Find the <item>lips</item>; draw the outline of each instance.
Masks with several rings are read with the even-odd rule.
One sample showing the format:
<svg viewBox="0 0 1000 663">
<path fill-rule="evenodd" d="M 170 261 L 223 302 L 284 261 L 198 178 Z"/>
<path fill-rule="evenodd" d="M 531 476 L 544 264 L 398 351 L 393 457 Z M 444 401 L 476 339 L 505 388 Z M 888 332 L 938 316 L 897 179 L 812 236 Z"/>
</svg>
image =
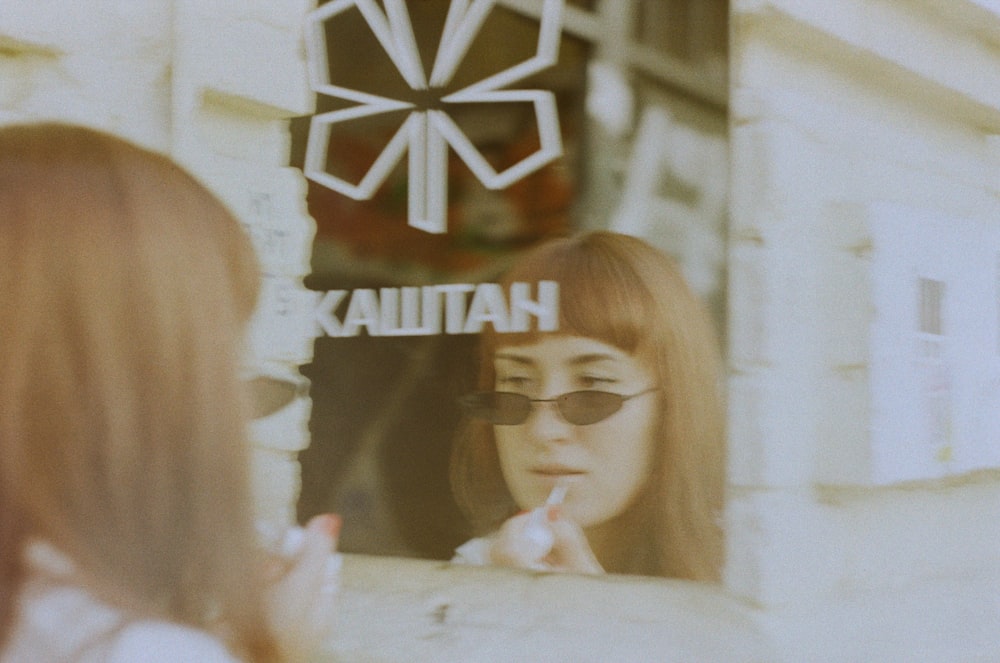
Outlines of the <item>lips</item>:
<svg viewBox="0 0 1000 663">
<path fill-rule="evenodd" d="M 537 475 L 549 477 L 576 476 L 586 474 L 583 470 L 561 465 L 545 465 L 531 468 L 531 472 Z"/>
</svg>

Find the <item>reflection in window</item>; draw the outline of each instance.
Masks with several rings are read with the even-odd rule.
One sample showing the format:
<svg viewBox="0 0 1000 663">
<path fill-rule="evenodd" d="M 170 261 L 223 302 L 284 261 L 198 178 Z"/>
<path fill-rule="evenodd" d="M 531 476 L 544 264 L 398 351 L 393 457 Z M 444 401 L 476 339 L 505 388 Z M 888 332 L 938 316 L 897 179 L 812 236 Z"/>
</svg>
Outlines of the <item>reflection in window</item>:
<svg viewBox="0 0 1000 663">
<path fill-rule="evenodd" d="M 606 225 L 623 204 L 642 118 L 654 114 L 670 119 L 672 161 L 666 160 L 648 194 L 654 214 L 666 204 L 689 212 L 685 227 L 650 230 L 657 244 L 682 259 L 706 237 L 721 244 L 725 211 L 725 173 L 709 166 L 677 170 L 671 163 L 702 163 L 681 157 L 689 136 L 702 137 L 707 145 L 726 144 L 727 1 L 723 0 L 566 0 L 558 64 L 515 85 L 519 89 L 550 89 L 557 100 L 565 156 L 503 190 L 486 189 L 454 153 L 448 153 L 448 233 L 435 235 L 407 226 L 407 178 L 405 157 L 370 201 L 356 201 L 311 182 L 306 200 L 317 225 L 309 287 L 321 291 L 491 281 L 519 251 L 549 237 Z M 476 336 L 370 337 L 363 333 L 350 338 L 317 338 L 313 363 L 301 368 L 312 384 L 311 446 L 301 454 L 302 478 L 299 517 L 335 510 L 345 518 L 341 546 L 344 551 L 446 559 L 470 533 L 451 497 L 447 469 L 453 434 L 461 419 L 456 397 L 471 390 L 476 358 Z M 404 100 L 413 95 L 355 8 L 326 26 L 331 83 Z M 498 0 L 448 88 L 459 88 L 531 56 L 536 46 L 538 1 Z M 449 113 L 497 171 L 538 149 L 538 133 L 529 104 L 468 104 Z M 357 182 L 396 130 L 401 118 L 388 113 L 338 125 L 331 134 L 327 165 L 331 173 Z M 432 62 L 450 2 L 446 0 L 410 0 L 407 5 L 425 68 Z M 614 127 L 587 110 L 597 65 L 612 73 L 621 123 Z M 309 117 L 292 121 L 293 165 L 302 166 Z M 317 113 L 351 104 L 319 96 Z M 722 293 L 708 293 L 722 325 Z M 443 91 L 433 91 L 417 102 L 431 106 Z"/>
</svg>

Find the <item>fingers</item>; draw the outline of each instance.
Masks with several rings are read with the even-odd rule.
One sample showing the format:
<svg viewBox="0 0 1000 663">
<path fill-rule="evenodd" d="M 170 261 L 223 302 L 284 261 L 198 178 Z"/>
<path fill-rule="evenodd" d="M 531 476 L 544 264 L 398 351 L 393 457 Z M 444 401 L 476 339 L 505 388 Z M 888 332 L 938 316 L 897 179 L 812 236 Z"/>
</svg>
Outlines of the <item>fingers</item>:
<svg viewBox="0 0 1000 663">
<path fill-rule="evenodd" d="M 334 551 L 340 528 L 340 520 L 338 516 L 325 513 L 310 520 L 303 532 L 301 545 L 295 555 L 293 564 L 281 582 L 291 590 L 306 593 L 316 584 L 317 580 L 324 580 L 324 571 L 328 563 L 328 559 Z"/>
<path fill-rule="evenodd" d="M 601 574 L 606 573 L 596 557 L 582 528 L 574 521 L 557 515 L 548 522 L 554 538 L 552 550 L 546 559 L 553 569 L 560 571 L 593 574 Z"/>
<path fill-rule="evenodd" d="M 306 609 L 305 619 L 311 634 L 317 641 L 317 646 L 327 640 L 331 634 L 337 591 L 339 586 L 340 563 L 342 558 L 334 554 L 340 527 L 340 517 L 328 515 L 315 517 L 306 527 L 305 543 L 300 563 L 290 574 L 290 582 L 306 595 L 311 594 L 311 603 Z"/>
<path fill-rule="evenodd" d="M 543 518 L 539 518 L 540 510 L 522 513 L 512 517 L 503 524 L 493 541 L 490 550 L 490 561 L 494 564 L 511 568 L 540 569 L 546 568 L 542 560 L 551 551 L 552 541 Z"/>
<path fill-rule="evenodd" d="M 551 506 L 520 514 L 507 520 L 497 533 L 490 547 L 490 561 L 496 565 L 515 568 L 596 574 L 603 574 L 604 570 L 594 553 L 582 528 L 574 521 L 561 515 L 559 507 Z"/>
<path fill-rule="evenodd" d="M 269 598 L 269 616 L 272 628 L 283 652 L 289 660 L 310 660 L 331 635 L 339 575 L 340 557 L 334 554 L 341 524 L 338 516 L 324 515 L 312 519 L 301 532 L 301 540 L 282 576 L 272 583 Z"/>
</svg>

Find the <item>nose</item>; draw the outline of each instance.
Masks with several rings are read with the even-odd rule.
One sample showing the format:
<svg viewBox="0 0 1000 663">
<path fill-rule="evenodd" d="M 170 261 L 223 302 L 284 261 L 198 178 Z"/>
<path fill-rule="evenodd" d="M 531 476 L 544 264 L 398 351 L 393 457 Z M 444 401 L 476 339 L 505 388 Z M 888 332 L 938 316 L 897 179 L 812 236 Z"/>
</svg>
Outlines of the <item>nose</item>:
<svg viewBox="0 0 1000 663">
<path fill-rule="evenodd" d="M 532 403 L 532 411 L 525 423 L 532 439 L 541 442 L 561 442 L 566 441 L 570 438 L 572 427 L 562 416 L 555 402 L 536 402 Z"/>
</svg>

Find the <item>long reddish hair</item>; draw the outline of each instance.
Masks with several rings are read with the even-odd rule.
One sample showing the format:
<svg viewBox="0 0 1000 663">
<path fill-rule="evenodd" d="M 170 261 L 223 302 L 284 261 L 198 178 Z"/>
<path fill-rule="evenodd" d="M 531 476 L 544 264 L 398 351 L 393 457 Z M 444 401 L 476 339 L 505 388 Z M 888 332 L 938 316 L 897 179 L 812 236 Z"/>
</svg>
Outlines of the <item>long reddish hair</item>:
<svg viewBox="0 0 1000 663">
<path fill-rule="evenodd" d="M 238 380 L 238 359 L 245 327 L 258 297 L 259 273 L 253 248 L 236 220 L 212 194 L 167 158 L 98 131 L 57 124 L 37 124 L 0 128 L 0 515 L 0 626 L 7 632 L 24 572 L 21 559 L 27 538 L 46 540 L 73 560 L 80 582 L 100 598 L 138 616 L 166 619 L 223 633 L 235 653 L 250 660 L 274 660 L 277 650 L 263 618 L 262 589 L 257 582 L 243 391 Z"/>
<path fill-rule="evenodd" d="M 592 338 L 614 346 L 653 365 L 659 382 L 660 416 L 656 458 L 651 477 L 629 518 L 619 519 L 630 528 L 618 538 L 633 551 L 626 566 L 609 571 L 713 581 L 719 580 L 723 553 L 723 533 L 720 525 L 725 483 L 725 437 L 721 358 L 714 326 L 703 304 L 693 295 L 671 259 L 637 238 L 608 232 L 595 232 L 543 243 L 518 259 L 502 280 L 504 284 L 553 280 L 559 283 L 559 329 L 555 333 Z M 502 478 L 492 426 L 470 420 L 458 437 L 452 459 L 452 485 L 459 504 L 479 530 L 489 531 L 517 510 Z M 535 329 L 519 333 L 497 333 L 491 329 L 483 334 L 479 387 L 490 391 L 494 384 L 493 355 L 498 347 L 536 342 L 542 333 Z"/>
</svg>

